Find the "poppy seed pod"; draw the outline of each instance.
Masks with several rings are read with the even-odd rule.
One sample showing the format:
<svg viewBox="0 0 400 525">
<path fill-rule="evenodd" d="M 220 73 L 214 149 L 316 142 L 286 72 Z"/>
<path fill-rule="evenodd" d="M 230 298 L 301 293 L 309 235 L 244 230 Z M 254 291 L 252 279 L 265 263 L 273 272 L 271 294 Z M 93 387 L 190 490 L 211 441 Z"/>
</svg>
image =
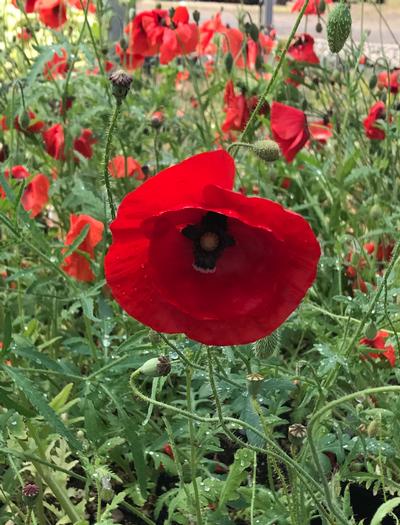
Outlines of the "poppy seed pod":
<svg viewBox="0 0 400 525">
<path fill-rule="evenodd" d="M 301 442 L 307 435 L 307 430 L 305 426 L 299 423 L 296 423 L 289 426 L 288 435 L 289 439 L 294 442 Z"/>
<path fill-rule="evenodd" d="M 39 493 L 39 488 L 36 484 L 32 483 L 28 483 L 23 487 L 22 492 L 23 499 L 24 503 L 28 506 L 32 506 L 36 501 L 37 497 Z"/>
<path fill-rule="evenodd" d="M 165 356 L 158 356 L 160 357 L 150 359 L 143 364 L 140 368 L 142 374 L 148 377 L 157 377 L 166 376 L 170 373 L 171 369 L 171 364 L 169 359 Z"/>
<path fill-rule="evenodd" d="M 270 140 L 265 140 L 261 141 L 257 141 L 253 146 L 253 150 L 256 155 L 261 159 L 267 162 L 272 162 L 277 160 L 281 155 L 280 149 L 278 144 L 274 141 Z"/>
<path fill-rule="evenodd" d="M 327 26 L 327 37 L 329 48 L 332 53 L 337 53 L 341 51 L 351 31 L 352 21 L 350 10 L 348 6 L 342 0 L 340 4 L 335 6 L 329 14 Z"/>
<path fill-rule="evenodd" d="M 258 373 L 252 373 L 247 375 L 246 380 L 247 378 L 247 386 L 248 392 L 252 397 L 256 397 L 260 392 L 260 390 L 264 380 L 264 376 Z"/>
<path fill-rule="evenodd" d="M 110 74 L 109 79 L 112 85 L 112 91 L 115 98 L 120 102 L 125 99 L 128 93 L 133 79 L 126 73 L 122 70 L 118 70 Z"/>
</svg>

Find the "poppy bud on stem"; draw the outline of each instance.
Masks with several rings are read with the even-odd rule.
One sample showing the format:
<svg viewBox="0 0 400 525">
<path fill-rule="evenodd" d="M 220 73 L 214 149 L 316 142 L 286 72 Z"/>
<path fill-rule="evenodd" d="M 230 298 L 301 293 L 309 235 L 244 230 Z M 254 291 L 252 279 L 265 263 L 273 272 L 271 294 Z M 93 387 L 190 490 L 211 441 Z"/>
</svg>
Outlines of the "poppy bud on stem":
<svg viewBox="0 0 400 525">
<path fill-rule="evenodd" d="M 123 100 L 125 99 L 129 91 L 132 82 L 132 78 L 122 70 L 117 70 L 108 77 L 112 85 L 112 91 L 116 101 L 116 105 L 113 114 L 111 118 L 109 127 L 106 134 L 106 143 L 103 162 L 103 175 L 112 219 L 115 219 L 115 207 L 112 195 L 108 169 L 113 132 L 116 125 Z"/>
</svg>

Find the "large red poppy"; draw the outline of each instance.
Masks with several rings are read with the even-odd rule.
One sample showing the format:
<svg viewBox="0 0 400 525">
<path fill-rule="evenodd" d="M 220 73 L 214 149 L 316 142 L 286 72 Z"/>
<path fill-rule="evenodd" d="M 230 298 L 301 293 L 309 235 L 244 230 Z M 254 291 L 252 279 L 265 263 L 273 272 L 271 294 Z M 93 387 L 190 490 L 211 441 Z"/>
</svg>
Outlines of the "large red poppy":
<svg viewBox="0 0 400 525">
<path fill-rule="evenodd" d="M 303 148 L 309 138 L 310 134 L 307 123 L 307 118 L 303 111 L 293 107 L 277 102 L 273 102 L 271 108 L 271 128 L 274 140 L 278 143 L 284 156 L 288 162 L 291 162 L 299 151 Z"/>
<path fill-rule="evenodd" d="M 93 133 L 90 129 L 86 128 L 82 130 L 82 131 L 80 136 L 75 139 L 73 145 L 74 149 L 78 152 L 84 157 L 90 159 L 93 155 L 93 145 L 98 141 L 93 137 Z"/>
<path fill-rule="evenodd" d="M 60 28 L 67 20 L 66 11 L 66 6 L 63 0 L 37 0 L 34 8 L 39 14 L 39 18 L 43 24 L 51 28 L 56 29 Z"/>
<path fill-rule="evenodd" d="M 27 186 L 21 199 L 22 204 L 25 210 L 30 212 L 30 216 L 33 218 L 37 216 L 43 209 L 47 203 L 49 198 L 48 194 L 50 183 L 47 177 L 40 173 L 35 176 Z"/>
<path fill-rule="evenodd" d="M 320 250 L 319 245 L 308 223 L 299 215 L 285 209 L 277 203 L 257 197 L 250 198 L 232 191 L 235 173 L 234 161 L 224 150 L 218 150 L 197 155 L 165 170 L 150 179 L 125 197 L 118 210 L 117 218 L 112 224 L 113 242 L 105 258 L 105 275 L 115 299 L 130 315 L 156 330 L 169 333 L 184 333 L 192 339 L 211 345 L 246 344 L 271 333 L 294 311 L 315 279 Z"/>
<path fill-rule="evenodd" d="M 314 39 L 310 34 L 304 33 L 305 34 L 298 35 L 291 46 L 289 47 L 288 52 L 289 57 L 296 61 L 312 64 L 319 64 L 319 60 L 318 56 L 314 53 Z"/>
<path fill-rule="evenodd" d="M 45 145 L 45 149 L 48 154 L 57 160 L 65 160 L 64 147 L 64 132 L 63 128 L 61 124 L 55 124 L 47 130 L 42 133 L 43 138 Z"/>
<path fill-rule="evenodd" d="M 384 140 L 386 135 L 385 131 L 379 125 L 378 119 L 383 123 L 385 118 L 386 110 L 384 102 L 379 101 L 373 105 L 370 110 L 367 117 L 364 119 L 363 123 L 366 136 L 371 139 L 376 140 Z"/>
<path fill-rule="evenodd" d="M 314 14 L 316 15 L 321 13 L 321 7 L 320 9 L 321 0 L 310 0 L 306 8 L 305 13 L 307 15 Z M 292 7 L 292 12 L 298 11 L 299 12 L 303 8 L 305 1 L 306 0 L 296 0 Z M 332 0 L 325 0 L 325 4 L 328 4 L 332 3 Z"/>
<path fill-rule="evenodd" d="M 143 180 L 145 176 L 139 163 L 133 158 L 129 156 L 125 158 L 123 155 L 118 155 L 111 160 L 108 164 L 108 170 L 111 176 L 115 178 L 131 177 L 136 175 L 136 179 Z"/>
<path fill-rule="evenodd" d="M 43 70 L 43 75 L 46 80 L 61 78 L 65 76 L 69 68 L 67 51 L 63 47 L 61 50 L 61 55 L 55 52 L 52 59 L 45 63 Z"/>
<path fill-rule="evenodd" d="M 72 244 L 82 231 L 86 225 L 89 225 L 89 229 L 85 238 L 78 247 L 77 250 L 86 253 L 90 259 L 94 259 L 94 250 L 96 246 L 102 239 L 104 227 L 103 223 L 88 215 L 78 215 L 70 214 L 70 228 L 65 241 L 65 245 L 68 246 Z M 89 260 L 83 255 L 75 251 L 65 259 L 62 269 L 67 273 L 78 280 L 89 282 L 94 280 L 95 276 L 91 268 Z"/>
</svg>

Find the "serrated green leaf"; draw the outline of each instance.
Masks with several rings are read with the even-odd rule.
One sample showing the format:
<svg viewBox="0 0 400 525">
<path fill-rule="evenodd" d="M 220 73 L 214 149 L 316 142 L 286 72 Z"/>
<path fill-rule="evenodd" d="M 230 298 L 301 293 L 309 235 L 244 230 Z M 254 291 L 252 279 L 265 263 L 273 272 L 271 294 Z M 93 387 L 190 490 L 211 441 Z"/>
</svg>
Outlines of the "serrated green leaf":
<svg viewBox="0 0 400 525">
<path fill-rule="evenodd" d="M 400 505 L 400 497 L 397 497 L 387 501 L 380 506 L 374 515 L 371 521 L 371 525 L 379 525 L 381 524 L 384 517 L 385 517 L 393 511 L 393 509 Z"/>
</svg>

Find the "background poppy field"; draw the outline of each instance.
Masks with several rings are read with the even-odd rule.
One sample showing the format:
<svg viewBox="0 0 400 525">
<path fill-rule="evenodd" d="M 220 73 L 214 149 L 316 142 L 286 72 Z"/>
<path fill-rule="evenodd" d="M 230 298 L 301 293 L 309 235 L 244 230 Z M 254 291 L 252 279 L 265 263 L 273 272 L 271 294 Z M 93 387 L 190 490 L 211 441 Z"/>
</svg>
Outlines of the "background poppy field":
<svg viewBox="0 0 400 525">
<path fill-rule="evenodd" d="M 400 500 L 399 307 L 400 303 L 399 232 L 400 150 L 400 56 L 388 57 L 382 44 L 380 56 L 369 56 L 367 21 L 362 22 L 360 43 L 348 36 L 340 53 L 320 52 L 310 26 L 325 40 L 332 26 L 328 16 L 338 5 L 327 0 L 297 0 L 289 4 L 298 18 L 290 36 L 262 28 L 242 7 L 235 26 L 225 23 L 223 10 L 206 19 L 199 11 L 168 3 L 142 11 L 132 1 L 118 4 L 107 0 L 1 0 L 0 41 L 0 524 L 151 525 L 329 525 L 398 523 Z M 239 270 L 215 290 L 198 285 L 228 253 L 235 264 L 235 234 L 242 243 Z M 188 251 L 179 246 L 193 241 L 197 282 L 181 269 Z M 198 258 L 200 242 L 224 244 L 213 260 Z M 154 240 L 150 273 L 139 273 L 150 264 L 140 251 L 149 238 Z M 179 243 L 169 236 L 163 214 L 180 225 Z M 264 270 L 260 246 L 269 235 L 275 238 Z M 253 300 L 263 302 L 257 316 L 246 313 Z M 379 3 L 376 7 L 383 25 L 391 27 Z M 343 38 L 334 27 L 328 45 Z M 152 275 L 158 291 L 151 294 L 147 276 Z M 157 294 L 171 302 L 164 308 Z M 400 40 L 397 27 L 391 33 Z"/>
</svg>

